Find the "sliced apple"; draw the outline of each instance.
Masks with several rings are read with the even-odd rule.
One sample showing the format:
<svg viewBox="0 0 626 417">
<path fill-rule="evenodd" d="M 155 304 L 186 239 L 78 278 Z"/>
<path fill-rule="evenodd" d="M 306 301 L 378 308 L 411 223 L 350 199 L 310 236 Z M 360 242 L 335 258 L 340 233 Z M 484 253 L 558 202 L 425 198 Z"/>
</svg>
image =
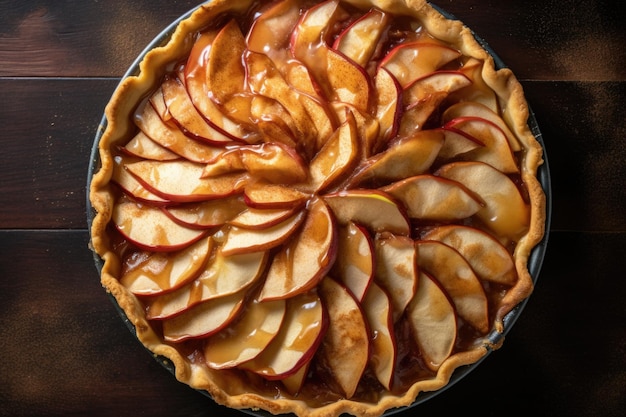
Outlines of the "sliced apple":
<svg viewBox="0 0 626 417">
<path fill-rule="evenodd" d="M 266 302 L 260 302 L 254 299 L 248 306 L 236 323 L 211 337 L 205 342 L 203 350 L 205 363 L 213 369 L 226 369 L 235 367 L 258 356 L 270 343 L 279 332 L 286 312 L 286 301 L 278 300 Z"/>
<path fill-rule="evenodd" d="M 372 57 L 376 49 L 380 39 L 387 27 L 389 20 L 389 15 L 378 9 L 372 9 L 346 28 L 343 32 L 339 34 L 333 45 L 333 48 L 345 55 L 362 67 L 365 67 Z"/>
<path fill-rule="evenodd" d="M 267 273 L 266 280 L 259 296 L 260 300 L 278 299 L 290 297 L 307 291 L 316 286 L 331 268 L 337 256 L 337 232 L 335 222 L 326 204 L 322 199 L 314 199 L 308 205 L 306 218 L 303 225 L 288 243 L 275 255 Z"/>
<path fill-rule="evenodd" d="M 210 56 L 213 43 L 219 31 L 218 29 L 202 32 L 195 42 L 191 50 L 185 67 L 184 80 L 186 86 L 191 100 L 194 105 L 212 127 L 233 140 L 248 143 L 255 143 L 258 139 L 254 132 L 247 131 L 241 124 L 229 118 L 225 115 L 211 98 L 212 94 L 208 87 L 207 82 L 208 61 Z"/>
<path fill-rule="evenodd" d="M 290 40 L 290 48 L 294 57 L 304 63 L 310 68 L 312 63 L 316 63 L 318 57 L 317 52 L 321 46 L 325 44 L 332 31 L 334 24 L 344 16 L 345 12 L 339 5 L 339 0 L 327 0 L 312 7 L 302 14 L 301 18 L 297 24 Z"/>
<path fill-rule="evenodd" d="M 165 77 L 161 87 L 165 107 L 173 119 L 187 135 L 197 139 L 203 140 L 215 146 L 225 146 L 233 143 L 233 139 L 214 127 L 203 117 L 193 104 L 186 88 L 181 80 L 175 77 Z"/>
<path fill-rule="evenodd" d="M 441 365 L 451 354 L 457 338 L 457 320 L 453 306 L 442 289 L 427 273 L 421 272 L 419 275 L 417 292 L 407 309 L 407 317 L 415 339 L 424 359 L 424 363 L 433 371 L 437 371 Z"/>
<path fill-rule="evenodd" d="M 394 330 L 393 311 L 392 305 L 388 296 L 382 288 L 374 282 L 370 287 L 362 302 L 362 306 L 368 321 L 371 333 L 371 348 L 370 365 L 374 372 L 378 380 L 387 390 L 391 390 L 393 382 L 396 365 L 397 348 Z"/>
<path fill-rule="evenodd" d="M 429 95 L 435 93 L 450 93 L 473 83 L 465 74 L 459 71 L 454 71 L 442 70 L 433 72 L 415 80 L 409 85 L 405 89 L 403 93 L 403 102 L 405 106 L 418 101 L 422 100 Z"/>
<path fill-rule="evenodd" d="M 459 51 L 449 47 L 434 43 L 428 42 L 409 42 L 402 43 L 389 52 L 381 61 L 380 65 L 390 71 L 398 80 L 404 89 L 413 81 L 440 68 L 461 56 Z"/>
<path fill-rule="evenodd" d="M 285 78 L 290 85 L 297 89 L 297 90 L 318 100 L 324 99 L 320 95 L 320 88 L 312 76 L 308 68 L 301 62 L 297 60 L 291 60 L 286 63 L 284 68 Z"/>
<path fill-rule="evenodd" d="M 300 212 L 273 226 L 263 229 L 256 229 L 242 228 L 234 226 L 230 228 L 223 243 L 222 250 L 224 254 L 234 254 L 251 252 L 273 248 L 285 242 L 298 228 L 304 219 L 304 213 Z"/>
<path fill-rule="evenodd" d="M 444 134 L 444 143 L 438 154 L 437 158 L 444 161 L 449 160 L 463 154 L 474 150 L 485 145 L 476 138 L 456 129 L 451 129 L 441 128 L 441 130 Z"/>
<path fill-rule="evenodd" d="M 242 364 L 241 368 L 257 373 L 270 380 L 280 379 L 291 386 L 294 391 L 298 390 L 307 374 L 296 376 L 301 370 L 306 369 L 322 340 L 328 326 L 328 315 L 316 291 L 310 291 L 295 296 L 286 300 L 287 308 L 284 320 L 279 332 L 267 347 L 254 359 Z M 290 377 L 296 378 L 288 381 Z"/>
<path fill-rule="evenodd" d="M 395 234 L 408 236 L 410 232 L 410 225 L 406 214 L 403 210 L 388 194 L 378 190 L 350 190 L 325 195 L 323 198 L 332 210 L 339 223 L 344 225 L 351 221 L 365 226 L 374 232 L 380 232 L 387 231 Z"/>
<path fill-rule="evenodd" d="M 378 146 L 380 129 L 380 123 L 370 113 L 366 113 L 359 110 L 354 106 L 350 104 L 342 102 L 332 102 L 331 107 L 334 111 L 336 116 L 340 123 L 346 123 L 351 118 L 353 118 L 356 126 L 358 149 L 358 157 L 361 159 L 369 157 Z"/>
<path fill-rule="evenodd" d="M 224 151 L 222 147 L 214 147 L 191 138 L 187 136 L 175 125 L 171 125 L 164 122 L 157 112 L 161 111 L 166 112 L 165 105 L 160 91 L 158 91 L 152 96 L 152 100 L 143 107 L 143 110 L 135 115 L 135 123 L 144 133 L 158 144 L 190 161 L 201 163 L 209 162 L 220 155 Z"/>
<path fill-rule="evenodd" d="M 242 146 L 226 151 L 217 159 L 205 165 L 202 177 L 207 178 L 244 170 L 256 177 L 277 183 L 292 183 L 305 181 L 308 176 L 303 160 L 294 150 L 282 144 L 272 143 L 265 143 L 258 145 Z"/>
<path fill-rule="evenodd" d="M 510 129 L 504 120 L 494 111 L 484 104 L 474 101 L 464 101 L 462 102 L 456 103 L 445 110 L 442 116 L 442 120 L 444 124 L 456 118 L 470 116 L 479 117 L 493 123 L 499 127 L 506 136 L 511 148 L 515 152 L 521 151 L 521 146 L 515 135 Z"/>
<path fill-rule="evenodd" d="M 262 209 L 248 208 L 242 211 L 235 217 L 229 220 L 230 224 L 239 228 L 252 229 L 264 229 L 278 224 L 286 220 L 294 215 L 294 209 Z"/>
<path fill-rule="evenodd" d="M 266 8 L 253 23 L 248 32 L 246 40 L 247 48 L 251 51 L 268 55 L 273 60 L 279 58 L 278 55 L 287 47 L 296 25 L 300 18 L 300 8 L 299 3 L 295 0 L 282 0 L 273 4 Z"/>
<path fill-rule="evenodd" d="M 112 215 L 112 219 L 116 227 L 124 237 L 142 249 L 154 251 L 173 251 L 181 249 L 200 239 L 205 235 L 205 231 L 184 227 L 170 219 L 161 208 L 129 202 L 119 202 L 115 205 Z"/>
<path fill-rule="evenodd" d="M 530 218 L 529 207 L 525 202 L 518 187 L 511 178 L 486 163 L 478 162 L 454 162 L 443 166 L 436 171 L 436 175 L 463 183 L 467 188 L 480 197 L 485 204 L 476 214 L 488 228 L 496 232 L 499 236 L 503 236 L 513 241 L 517 241 L 528 229 Z"/>
<path fill-rule="evenodd" d="M 378 235 L 374 241 L 376 257 L 376 267 L 375 282 L 385 289 L 389 296 L 393 307 L 393 317 L 395 322 L 402 316 L 408 304 L 414 296 L 417 286 L 418 275 L 417 264 L 417 253 L 413 239 L 404 236 L 384 235 Z"/>
<path fill-rule="evenodd" d="M 348 120 L 339 127 L 317 154 L 310 163 L 309 167 L 310 177 L 310 184 L 314 191 L 322 191 L 332 184 L 347 172 L 352 169 L 358 155 L 359 149 L 356 128 L 356 123 L 353 116 L 349 115 Z"/>
<path fill-rule="evenodd" d="M 373 278 L 375 270 L 375 254 L 372 240 L 368 231 L 362 226 L 350 222 L 346 225 L 339 228 L 338 237 L 338 254 L 337 259 L 333 268 L 333 276 L 344 284 L 353 294 L 358 301 L 362 301 L 366 293 Z"/>
<path fill-rule="evenodd" d="M 517 274 L 512 256 L 500 242 L 490 235 L 473 227 L 457 225 L 447 225 L 434 228 L 423 235 L 422 239 L 439 241 L 453 247 L 465 258 L 479 278 L 486 281 L 509 285 L 515 284 L 517 278 Z"/>
<path fill-rule="evenodd" d="M 505 133 L 495 124 L 483 118 L 471 116 L 454 118 L 443 126 L 446 129 L 460 131 L 470 136 L 475 138 L 486 146 L 477 148 L 459 156 L 459 159 L 484 162 L 505 173 L 517 173 L 519 171 L 514 154 Z"/>
<path fill-rule="evenodd" d="M 213 248 L 213 239 L 206 237 L 178 252 L 168 253 L 157 252 L 150 255 L 146 260 L 135 267 L 125 271 L 120 280 L 123 285 L 136 295 L 156 295 L 179 288 L 195 278 L 204 266 Z"/>
<path fill-rule="evenodd" d="M 317 99 L 305 93 L 301 93 L 298 97 L 314 125 L 317 133 L 316 144 L 314 151 L 321 149 L 336 129 L 337 123 L 329 108 L 325 105 L 323 101 Z M 310 146 L 301 146 L 307 151 L 309 151 Z M 312 155 L 315 152 L 311 152 Z"/>
<path fill-rule="evenodd" d="M 188 161 L 170 161 L 166 162 L 145 160 L 125 165 L 127 170 L 145 187 L 151 192 L 165 199 L 177 202 L 186 202 L 201 201 L 227 197 L 241 192 L 249 179 L 246 173 L 238 173 L 220 176 L 216 178 L 202 178 L 204 165 Z"/>
<path fill-rule="evenodd" d="M 353 396 L 369 361 L 370 353 L 370 333 L 367 320 L 359 304 L 348 290 L 331 278 L 327 277 L 319 285 L 320 294 L 327 307 L 330 321 L 328 329 L 318 352 L 318 358 L 324 365 L 338 385 L 345 397 L 349 399 Z"/>
<path fill-rule="evenodd" d="M 130 162 L 131 158 L 120 156 L 116 156 L 114 159 L 114 166 L 112 174 L 111 181 L 118 185 L 127 195 L 131 196 L 138 201 L 155 205 L 164 205 L 170 201 L 156 195 L 148 190 L 132 175 L 125 169 L 126 164 Z"/>
<path fill-rule="evenodd" d="M 427 174 L 423 174 L 398 181 L 381 189 L 388 193 L 406 206 L 408 216 L 412 218 L 441 221 L 450 221 L 468 218 L 477 213 L 483 207 L 480 199 L 459 182 Z"/>
<path fill-rule="evenodd" d="M 294 396 L 298 395 L 303 387 L 309 372 L 311 362 L 310 360 L 303 365 L 294 373 L 287 376 L 281 379 L 282 384 L 289 393 Z"/>
<path fill-rule="evenodd" d="M 141 131 L 140 130 L 122 149 L 129 155 L 146 159 L 164 161 L 180 159 L 179 155 L 158 144 Z"/>
<path fill-rule="evenodd" d="M 469 58 L 459 70 L 463 72 L 474 82 L 469 86 L 461 90 L 457 93 L 453 93 L 451 98 L 453 102 L 467 101 L 470 102 L 479 102 L 495 112 L 499 112 L 499 107 L 498 98 L 495 92 L 485 81 L 482 74 L 483 73 L 484 61 L 473 58 Z"/>
<path fill-rule="evenodd" d="M 227 106 L 229 101 L 232 97 L 241 93 L 244 89 L 245 77 L 245 68 L 241 58 L 246 48 L 246 41 L 236 21 L 237 20 L 231 19 L 220 29 L 214 39 L 207 58 L 207 65 L 206 78 L 207 88 L 211 93 L 211 98 L 220 104 Z"/>
<path fill-rule="evenodd" d="M 325 76 L 322 87 L 328 87 L 327 96 L 334 100 L 351 104 L 363 112 L 368 112 L 372 93 L 372 83 L 366 71 L 360 66 L 339 52 L 330 48 L 324 47 L 326 58 L 327 67 Z"/>
<path fill-rule="evenodd" d="M 244 190 L 244 196 L 246 204 L 250 207 L 261 209 L 289 209 L 302 207 L 308 198 L 308 194 L 290 187 L 279 185 L 255 182 L 247 185 Z"/>
<path fill-rule="evenodd" d="M 400 121 L 398 132 L 398 136 L 403 137 L 411 136 L 417 132 L 425 130 L 430 121 L 437 115 L 437 110 L 448 95 L 446 92 L 435 92 L 428 95 L 423 99 L 413 102 L 404 109 Z"/>
<path fill-rule="evenodd" d="M 391 144 L 388 149 L 374 156 L 363 162 L 354 175 L 349 181 L 352 187 L 367 181 L 372 181 L 383 184 L 424 173 L 430 168 L 443 144 L 445 135 L 439 130 L 425 130 L 417 132 L 411 136 Z"/>
<path fill-rule="evenodd" d="M 226 327 L 235 319 L 242 309 L 246 293 L 245 291 L 224 297 L 212 299 L 193 306 L 177 316 L 163 320 L 162 324 L 164 341 L 169 342 L 179 343 L 187 340 L 208 337 L 216 333 Z"/>
<path fill-rule="evenodd" d="M 372 150 L 374 154 L 379 151 L 389 140 L 396 136 L 398 130 L 403 107 L 402 104 L 402 87 L 393 75 L 386 69 L 382 67 L 378 69 L 374 81 L 375 90 L 377 94 L 376 111 L 376 117 L 380 124 L 380 135 L 379 144 L 376 148 Z"/>
<path fill-rule="evenodd" d="M 249 88 L 253 93 L 262 95 L 275 100 L 283 106 L 289 113 L 293 119 L 297 130 L 296 135 L 298 143 L 315 143 L 317 132 L 316 128 L 307 111 L 304 105 L 299 98 L 300 94 L 289 85 L 273 61 L 267 56 L 262 54 L 249 51 L 243 55 L 247 70 L 247 80 Z"/>
<path fill-rule="evenodd" d="M 191 203 L 168 206 L 165 209 L 168 215 L 175 221 L 187 227 L 204 229 L 218 227 L 223 225 L 233 220 L 246 210 L 246 206 L 241 195 L 236 195 L 220 199 Z"/>
<path fill-rule="evenodd" d="M 489 330 L 488 301 L 481 283 L 468 262 L 456 249 L 438 241 L 417 241 L 416 245 L 418 253 L 418 263 L 420 270 L 428 273 L 438 281 L 451 299 L 459 316 L 484 335 Z"/>
<path fill-rule="evenodd" d="M 267 251 L 252 252 L 250 253 L 226 256 L 218 249 L 212 256 L 205 267 L 194 281 L 177 289 L 147 301 L 146 314 L 149 319 L 164 319 L 173 317 L 187 310 L 200 303 L 210 300 L 225 297 L 249 289 L 263 274 L 269 256 Z"/>
</svg>

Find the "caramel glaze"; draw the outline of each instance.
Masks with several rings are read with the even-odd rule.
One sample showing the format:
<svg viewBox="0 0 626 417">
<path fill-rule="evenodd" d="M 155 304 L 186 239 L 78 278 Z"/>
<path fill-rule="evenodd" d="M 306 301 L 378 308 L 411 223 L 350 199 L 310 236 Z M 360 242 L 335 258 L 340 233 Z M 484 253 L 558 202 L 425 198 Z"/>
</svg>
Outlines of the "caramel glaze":
<svg viewBox="0 0 626 417">
<path fill-rule="evenodd" d="M 405 392 L 416 381 L 434 377 L 435 373 L 425 366 L 421 353 L 414 340 L 407 320 L 400 319 L 394 327 L 398 350 L 395 375 L 391 391 L 398 394 Z M 329 376 L 330 372 L 314 357 L 310 368 L 306 383 L 298 396 L 314 406 L 324 405 L 341 399 L 340 390 L 333 386 Z M 149 252 L 141 250 L 125 239 L 114 227 L 110 225 L 109 234 L 114 251 L 122 261 L 120 275 L 137 268 L 150 256 Z M 408 18 L 395 18 L 377 53 L 379 57 L 395 45 L 405 41 L 410 36 L 409 32 L 419 33 Z M 270 381 L 250 372 L 234 369 L 222 371 L 236 373 L 260 391 L 276 397 L 291 397 L 279 381 Z M 355 401 L 375 402 L 385 390 L 368 367 L 353 398 Z M 453 353 L 466 350 L 474 345 L 478 340 L 485 337 L 458 317 L 459 327 L 456 345 Z M 194 364 L 204 364 L 202 353 L 203 340 L 189 340 L 176 344 L 176 348 Z M 504 285 L 482 282 L 488 298 L 490 320 L 492 321 L 500 301 L 507 289 Z M 259 15 L 261 6 L 257 4 L 244 16 L 225 16 L 212 24 L 218 26 L 233 17 L 237 19 L 244 33 L 250 28 L 254 19 Z M 417 239 L 426 231 L 439 225 L 438 223 L 412 221 L 412 238 Z M 528 194 L 520 175 L 514 173 L 511 178 L 520 190 L 524 200 L 528 203 Z M 440 126 L 440 114 L 436 112 L 429 119 L 424 127 L 426 129 Z M 462 224 L 486 229 L 476 217 L 463 220 Z M 352 17 L 339 23 L 340 27 L 333 32 L 338 33 L 356 18 Z M 162 336 L 161 323 L 154 319 L 151 323 L 156 333 Z M 302 0 L 302 11 L 312 4 L 311 0 Z M 456 61 L 449 65 L 450 69 L 459 68 L 461 63 Z M 516 242 L 510 242 L 507 247 L 512 254 Z M 375 188 L 384 184 L 369 183 L 363 185 Z M 123 192 L 119 190 L 118 198 L 131 198 L 123 197 Z M 182 64 L 178 63 L 174 67 L 179 71 Z M 436 163 L 430 171 L 434 172 L 437 168 Z M 344 5 L 349 11 L 353 11 L 350 6 Z M 358 13 L 348 13 L 357 17 Z M 257 291 L 249 291 L 253 294 Z"/>
</svg>

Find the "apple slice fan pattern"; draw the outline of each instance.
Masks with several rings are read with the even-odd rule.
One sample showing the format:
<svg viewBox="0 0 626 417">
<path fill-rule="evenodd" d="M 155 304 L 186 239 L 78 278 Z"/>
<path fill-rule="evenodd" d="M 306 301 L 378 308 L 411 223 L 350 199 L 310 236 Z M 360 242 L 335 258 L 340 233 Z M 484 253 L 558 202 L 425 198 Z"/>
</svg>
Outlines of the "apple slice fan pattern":
<svg viewBox="0 0 626 417">
<path fill-rule="evenodd" d="M 310 416 L 378 416 L 393 408 L 414 404 L 420 393 L 445 388 L 457 367 L 476 363 L 501 344 L 505 318 L 534 288 L 527 260 L 544 235 L 546 198 L 536 174 L 542 163 L 542 148 L 528 126 L 529 111 L 520 85 L 509 69 L 495 69 L 493 59 L 460 22 L 448 19 L 423 1 L 309 0 L 215 1 L 204 3 L 182 18 L 140 57 L 134 71 L 123 79 L 106 109 L 106 128 L 99 133 L 89 196 L 92 207 L 91 246 L 102 261 L 101 278 L 147 349 L 173 362 L 176 377 L 228 407 Z"/>
</svg>

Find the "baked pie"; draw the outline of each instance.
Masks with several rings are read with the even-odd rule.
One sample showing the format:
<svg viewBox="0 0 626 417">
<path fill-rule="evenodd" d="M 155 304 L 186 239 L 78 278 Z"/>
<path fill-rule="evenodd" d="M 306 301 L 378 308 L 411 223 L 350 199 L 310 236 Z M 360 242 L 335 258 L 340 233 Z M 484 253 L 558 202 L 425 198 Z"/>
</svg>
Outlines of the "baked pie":
<svg viewBox="0 0 626 417">
<path fill-rule="evenodd" d="M 495 69 L 493 58 L 480 46 L 469 29 L 420 0 L 312 0 L 238 1 L 215 0 L 201 5 L 180 22 L 164 44 L 146 53 L 137 75 L 124 78 L 106 108 L 107 126 L 99 141 L 99 167 L 90 184 L 90 201 L 96 214 L 91 227 L 91 247 L 104 260 L 100 279 L 135 327 L 138 339 L 153 353 L 171 359 L 177 378 L 229 407 L 258 409 L 301 416 L 376 415 L 414 402 L 419 393 L 443 388 L 457 367 L 475 363 L 498 346 L 489 335 L 503 331 L 503 318 L 533 291 L 527 258 L 543 236 L 546 221 L 545 196 L 537 177 L 543 151 L 528 127 L 529 110 L 521 87 L 509 69 Z"/>
</svg>

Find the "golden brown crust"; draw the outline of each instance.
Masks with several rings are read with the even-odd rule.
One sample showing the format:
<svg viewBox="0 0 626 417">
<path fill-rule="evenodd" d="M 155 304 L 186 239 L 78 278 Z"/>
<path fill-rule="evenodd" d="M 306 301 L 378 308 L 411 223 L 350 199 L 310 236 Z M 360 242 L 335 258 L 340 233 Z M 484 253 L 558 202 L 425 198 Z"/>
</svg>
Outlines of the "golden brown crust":
<svg viewBox="0 0 626 417">
<path fill-rule="evenodd" d="M 456 354 L 448 358 L 439 369 L 435 378 L 416 382 L 401 396 L 384 393 L 376 405 L 349 400 L 341 400 L 313 409 L 306 403 L 296 399 L 274 398 L 248 392 L 248 385 L 233 374 L 211 370 L 207 367 L 192 363 L 175 348 L 164 343 L 154 331 L 145 316 L 144 308 L 138 299 L 118 281 L 122 265 L 113 251 L 107 233 L 115 198 L 109 184 L 113 172 L 112 148 L 126 138 L 132 126 L 130 116 L 138 104 L 162 77 L 166 64 L 187 55 L 192 45 L 190 34 L 198 31 L 235 4 L 239 10 L 246 10 L 254 1 L 241 1 L 215 0 L 199 8 L 187 19 L 182 22 L 165 45 L 148 52 L 140 66 L 140 74 L 124 79 L 115 92 L 105 112 L 108 124 L 99 144 L 100 168 L 93 177 L 90 190 L 90 201 L 96 213 L 91 229 L 91 244 L 95 252 L 104 260 L 101 283 L 115 298 L 136 329 L 139 340 L 154 353 L 169 358 L 176 368 L 176 378 L 194 388 L 208 391 L 215 401 L 233 408 L 261 408 L 273 413 L 292 412 L 299 416 L 322 417 L 336 416 L 344 412 L 361 416 L 377 416 L 391 408 L 410 405 L 421 392 L 438 390 L 446 385 L 455 369 L 460 366 L 477 362 L 494 346 L 478 346 L 468 351 Z M 533 282 L 528 270 L 527 263 L 531 251 L 543 237 L 546 218 L 544 192 L 537 178 L 537 169 L 542 162 L 542 149 L 528 128 L 529 111 L 522 88 L 509 69 L 496 70 L 492 58 L 475 40 L 470 30 L 459 22 L 446 19 L 423 0 L 347 0 L 357 6 L 371 4 L 385 11 L 408 14 L 422 21 L 431 34 L 457 48 L 465 55 L 485 62 L 482 73 L 485 81 L 496 93 L 503 117 L 512 129 L 524 148 L 521 175 L 530 195 L 531 213 L 530 230 L 517 244 L 514 251 L 515 263 L 519 278 L 513 289 L 509 291 L 496 315 L 497 319 L 496 330 L 503 331 L 503 317 L 533 291 Z"/>
</svg>

